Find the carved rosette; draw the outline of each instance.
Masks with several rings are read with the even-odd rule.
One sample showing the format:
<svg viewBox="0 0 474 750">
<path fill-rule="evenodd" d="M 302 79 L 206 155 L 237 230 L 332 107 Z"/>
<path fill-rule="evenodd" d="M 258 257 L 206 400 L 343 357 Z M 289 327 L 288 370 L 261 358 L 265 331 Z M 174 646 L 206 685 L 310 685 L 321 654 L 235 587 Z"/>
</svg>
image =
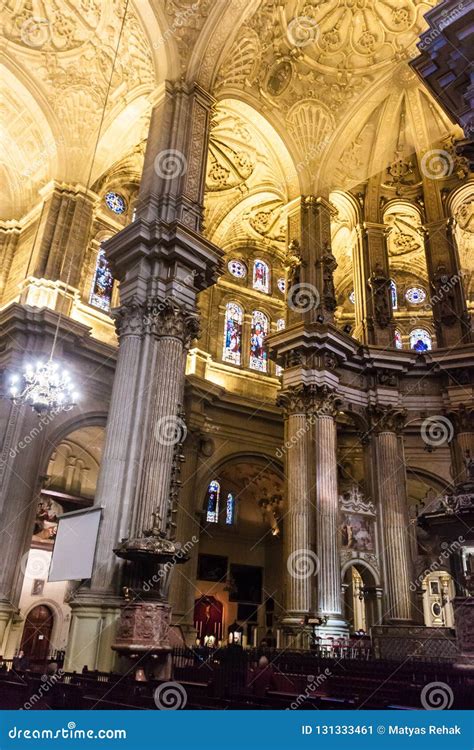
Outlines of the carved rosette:
<svg viewBox="0 0 474 750">
<path fill-rule="evenodd" d="M 405 425 L 407 416 L 406 410 L 393 406 L 374 405 L 368 408 L 368 416 L 371 430 L 378 434 L 384 432 L 394 432 L 397 434 L 401 434 Z"/>
</svg>

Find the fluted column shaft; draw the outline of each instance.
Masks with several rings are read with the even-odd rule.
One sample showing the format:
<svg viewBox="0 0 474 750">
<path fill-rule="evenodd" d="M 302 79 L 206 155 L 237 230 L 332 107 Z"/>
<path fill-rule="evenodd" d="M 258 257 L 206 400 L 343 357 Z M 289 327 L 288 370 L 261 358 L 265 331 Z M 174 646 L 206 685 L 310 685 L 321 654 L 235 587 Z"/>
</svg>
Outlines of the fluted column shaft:
<svg viewBox="0 0 474 750">
<path fill-rule="evenodd" d="M 284 528 L 284 556 L 286 568 L 286 608 L 288 618 L 299 618 L 310 613 L 313 607 L 315 579 L 314 536 L 315 531 L 314 516 L 314 508 L 311 502 L 309 470 L 310 453 L 309 446 L 310 432 L 307 416 L 304 411 L 288 414 L 285 424 L 285 444 L 289 447 L 285 455 L 285 472 L 287 480 L 287 500 L 288 506 Z"/>
<path fill-rule="evenodd" d="M 386 622 L 405 623 L 412 621 L 412 603 L 410 589 L 410 584 L 413 580 L 412 563 L 410 553 L 410 540 L 405 468 L 403 450 L 399 432 L 404 422 L 405 415 L 393 409 L 387 408 L 374 411 L 375 445 L 375 460 L 377 476 L 377 490 L 379 506 L 381 514 L 385 567 L 386 606 L 384 618 Z"/>
<path fill-rule="evenodd" d="M 332 618 L 341 618 L 342 611 L 341 590 L 341 577 L 338 544 L 338 498 L 337 475 L 337 446 L 336 425 L 334 417 L 330 415 L 322 415 L 317 417 L 316 426 L 316 499 L 317 551 L 320 568 L 318 576 L 318 614 Z"/>
</svg>

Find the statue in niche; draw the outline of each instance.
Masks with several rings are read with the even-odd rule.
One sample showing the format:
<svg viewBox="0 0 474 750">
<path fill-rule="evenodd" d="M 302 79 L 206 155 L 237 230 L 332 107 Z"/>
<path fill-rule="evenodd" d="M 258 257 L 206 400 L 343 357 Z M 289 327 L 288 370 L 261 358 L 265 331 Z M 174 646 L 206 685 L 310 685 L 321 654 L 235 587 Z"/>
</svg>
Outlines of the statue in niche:
<svg viewBox="0 0 474 750">
<path fill-rule="evenodd" d="M 338 265 L 336 259 L 331 250 L 330 244 L 326 241 L 321 263 L 323 264 L 323 291 L 324 305 L 326 309 L 332 311 L 336 309 L 337 304 L 336 300 L 333 274 Z"/>
<path fill-rule="evenodd" d="M 381 262 L 377 262 L 368 281 L 373 293 L 374 303 L 374 313 L 376 322 L 382 327 L 386 327 L 389 324 L 391 315 L 389 295 L 390 295 L 390 280 L 385 273 L 380 263 Z"/>
</svg>

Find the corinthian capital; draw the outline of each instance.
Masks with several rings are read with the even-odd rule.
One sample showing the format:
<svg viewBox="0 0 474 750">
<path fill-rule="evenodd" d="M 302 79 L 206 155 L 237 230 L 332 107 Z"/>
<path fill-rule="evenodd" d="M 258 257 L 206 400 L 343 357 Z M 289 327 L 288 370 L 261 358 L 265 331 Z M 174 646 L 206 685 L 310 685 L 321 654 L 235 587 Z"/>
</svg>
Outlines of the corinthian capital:
<svg viewBox="0 0 474 750">
<path fill-rule="evenodd" d="M 133 299 L 128 302 L 115 309 L 112 313 L 117 334 L 120 339 L 126 336 L 141 336 L 144 330 L 143 321 L 143 307 L 137 299 Z"/>
<path fill-rule="evenodd" d="M 327 416 L 335 418 L 342 404 L 342 399 L 333 391 L 326 386 L 311 385 L 300 385 L 289 388 L 279 395 L 278 401 L 278 405 L 282 406 L 287 415 L 292 414 L 302 413 L 314 415 L 318 417 L 323 417 Z"/>
<path fill-rule="evenodd" d="M 404 428 L 407 416 L 406 410 L 390 405 L 374 405 L 368 408 L 369 421 L 371 428 L 375 433 L 386 432 L 393 432 L 400 434 Z"/>
<path fill-rule="evenodd" d="M 336 417 L 342 405 L 343 401 L 341 397 L 327 386 L 312 386 L 312 398 L 310 410 L 312 414 L 316 415 L 318 417 Z"/>
<path fill-rule="evenodd" d="M 197 314 L 189 312 L 180 306 L 173 300 L 168 299 L 160 300 L 154 297 L 148 299 L 145 306 L 144 323 L 145 331 L 154 335 L 159 338 L 167 337 L 181 340 L 185 348 L 189 348 L 191 341 L 199 336 L 199 320 Z"/>
</svg>

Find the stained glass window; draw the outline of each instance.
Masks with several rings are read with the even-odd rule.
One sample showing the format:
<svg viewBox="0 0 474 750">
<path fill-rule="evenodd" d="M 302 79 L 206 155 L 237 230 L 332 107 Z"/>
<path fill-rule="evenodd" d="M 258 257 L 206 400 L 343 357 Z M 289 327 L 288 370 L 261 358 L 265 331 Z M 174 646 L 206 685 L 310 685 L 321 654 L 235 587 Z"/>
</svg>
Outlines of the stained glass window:
<svg viewBox="0 0 474 750">
<path fill-rule="evenodd" d="M 107 206 L 111 211 L 117 214 L 123 214 L 126 210 L 126 203 L 124 198 L 118 193 L 110 191 L 106 194 L 104 199 Z"/>
<path fill-rule="evenodd" d="M 286 289 L 286 282 L 284 278 L 280 278 L 277 280 L 277 284 L 278 288 L 282 294 L 284 294 Z"/>
<path fill-rule="evenodd" d="M 392 309 L 395 310 L 398 308 L 397 287 L 395 282 L 392 278 L 390 281 L 391 299 L 392 305 Z"/>
<path fill-rule="evenodd" d="M 242 333 L 243 311 L 239 305 L 233 302 L 229 302 L 226 306 L 224 339 L 223 360 L 237 365 L 241 365 L 241 349 Z"/>
<path fill-rule="evenodd" d="M 244 278 L 247 273 L 247 269 L 245 265 L 241 261 L 235 260 L 231 260 L 228 264 L 228 269 L 230 273 L 234 276 L 238 278 Z"/>
<path fill-rule="evenodd" d="M 212 523 L 218 523 L 219 511 L 220 485 L 215 479 L 209 483 L 207 498 L 207 506 L 206 521 Z"/>
<path fill-rule="evenodd" d="M 285 323 L 285 319 L 282 318 L 277 320 L 276 325 L 277 331 L 280 331 L 285 329 L 286 325 Z"/>
<path fill-rule="evenodd" d="M 349 295 L 349 299 L 352 304 L 355 304 L 355 291 L 353 290 Z"/>
<path fill-rule="evenodd" d="M 89 301 L 90 304 L 107 312 L 110 308 L 113 284 L 113 278 L 106 257 L 104 249 L 101 248 L 97 256 L 96 264 Z"/>
<path fill-rule="evenodd" d="M 257 370 L 263 372 L 267 372 L 267 354 L 264 348 L 264 343 L 268 333 L 268 319 L 266 315 L 260 311 L 254 311 L 252 315 L 250 345 L 250 360 L 249 365 L 251 369 Z"/>
<path fill-rule="evenodd" d="M 432 340 L 430 334 L 426 330 L 422 329 L 414 329 L 410 334 L 410 348 L 416 351 L 420 352 L 432 349 Z"/>
<path fill-rule="evenodd" d="M 407 289 L 405 293 L 405 297 L 408 302 L 412 304 L 420 304 L 424 302 L 426 298 L 426 292 L 421 288 L 416 287 L 412 287 Z"/>
<path fill-rule="evenodd" d="M 394 333 L 394 340 L 395 348 L 400 349 L 404 348 L 403 347 L 402 337 L 401 333 L 397 328 Z"/>
<path fill-rule="evenodd" d="M 226 501 L 226 524 L 231 525 L 234 523 L 235 503 L 234 497 L 233 497 L 232 493 L 228 493 Z"/>
<path fill-rule="evenodd" d="M 266 263 L 262 261 L 257 259 L 254 263 L 253 276 L 253 289 L 267 293 L 269 292 L 269 271 L 268 267 Z"/>
</svg>

